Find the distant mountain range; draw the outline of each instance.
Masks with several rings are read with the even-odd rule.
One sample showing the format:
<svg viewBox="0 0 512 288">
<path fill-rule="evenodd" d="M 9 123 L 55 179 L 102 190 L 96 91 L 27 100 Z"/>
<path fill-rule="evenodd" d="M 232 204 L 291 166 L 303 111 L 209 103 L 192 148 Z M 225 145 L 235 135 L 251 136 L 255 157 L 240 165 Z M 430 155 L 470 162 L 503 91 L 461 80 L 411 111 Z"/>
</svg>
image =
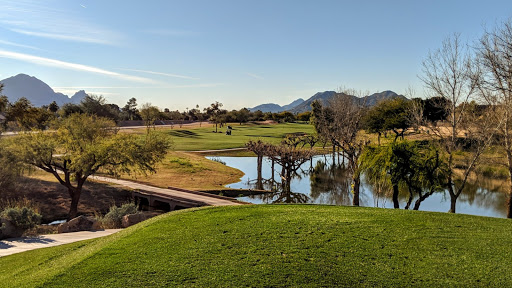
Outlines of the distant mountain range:
<svg viewBox="0 0 512 288">
<path fill-rule="evenodd" d="M 19 74 L 0 81 L 4 86 L 1 94 L 7 96 L 11 103 L 17 101 L 19 98 L 24 97 L 28 99 L 34 106 L 40 106 L 47 105 L 55 101 L 60 106 L 66 103 L 73 103 L 78 104 L 87 95 L 85 91 L 81 90 L 76 92 L 71 98 L 64 94 L 55 92 L 49 85 L 35 77 L 24 74 Z"/>
<path fill-rule="evenodd" d="M 287 105 L 281 106 L 277 104 L 271 103 L 259 105 L 253 108 L 248 109 L 253 112 L 259 110 L 263 112 L 271 112 L 273 113 L 285 111 L 289 111 L 293 113 L 300 113 L 308 111 L 311 111 L 311 105 L 313 101 L 318 100 L 324 104 L 325 104 L 337 94 L 335 91 L 327 91 L 323 92 L 319 92 L 314 95 L 306 100 L 298 99 Z M 382 100 L 397 98 L 401 98 L 408 99 L 402 95 L 399 95 L 392 91 L 384 91 L 379 93 L 375 93 L 371 95 L 360 98 L 355 96 L 349 95 L 355 99 L 358 99 L 364 103 L 369 106 L 373 106 L 378 102 Z"/>
<path fill-rule="evenodd" d="M 290 110 L 299 105 L 303 103 L 305 101 L 301 98 L 300 98 L 287 105 L 282 106 L 273 103 L 263 104 L 257 106 L 249 109 L 251 112 L 257 111 L 259 110 L 263 112 L 269 112 L 276 113 Z"/>
</svg>

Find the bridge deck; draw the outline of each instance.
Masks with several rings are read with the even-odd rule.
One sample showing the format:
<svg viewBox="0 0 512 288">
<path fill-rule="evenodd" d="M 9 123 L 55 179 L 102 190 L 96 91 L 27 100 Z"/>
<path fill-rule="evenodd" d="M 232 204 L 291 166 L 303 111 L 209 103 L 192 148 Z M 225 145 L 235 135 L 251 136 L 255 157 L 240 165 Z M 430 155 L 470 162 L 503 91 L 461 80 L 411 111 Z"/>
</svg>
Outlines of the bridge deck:
<svg viewBox="0 0 512 288">
<path fill-rule="evenodd" d="M 158 197 L 167 198 L 170 200 L 175 200 L 193 202 L 197 202 L 198 206 L 207 206 L 205 205 L 214 206 L 240 205 L 244 203 L 225 197 L 219 197 L 215 195 L 208 195 L 207 193 L 203 193 L 192 191 L 188 191 L 183 189 L 163 188 L 156 187 L 131 181 L 99 176 L 92 176 L 91 179 L 104 182 L 112 183 L 127 187 L 136 190 L 143 191 Z"/>
</svg>

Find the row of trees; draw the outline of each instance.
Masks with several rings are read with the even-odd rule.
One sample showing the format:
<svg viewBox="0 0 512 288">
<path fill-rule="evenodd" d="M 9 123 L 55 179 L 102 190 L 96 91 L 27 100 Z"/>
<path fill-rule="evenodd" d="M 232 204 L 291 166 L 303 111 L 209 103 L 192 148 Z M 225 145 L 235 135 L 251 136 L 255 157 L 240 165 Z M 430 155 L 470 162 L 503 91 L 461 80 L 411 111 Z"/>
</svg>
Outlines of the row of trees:
<svg viewBox="0 0 512 288">
<path fill-rule="evenodd" d="M 221 126 L 226 123 L 245 123 L 251 121 L 259 121 L 272 120 L 280 122 L 309 121 L 310 112 L 301 113 L 296 115 L 287 111 L 275 113 L 257 111 L 252 112 L 245 108 L 230 111 L 222 109 L 223 103 L 215 102 L 201 111 L 198 104 L 195 108 L 181 112 L 177 110 L 173 111 L 167 108 L 161 109 L 149 103 L 142 104 L 139 108 L 136 97 L 129 99 L 125 106 L 121 107 L 115 104 L 108 103 L 104 97 L 95 95 L 87 95 L 79 104 L 67 103 L 60 107 L 55 101 L 47 105 L 40 107 L 33 106 L 30 101 L 23 97 L 12 103 L 9 102 L 6 96 L 0 96 L 0 112 L 7 118 L 4 123 L 5 129 L 16 130 L 45 129 L 55 118 L 65 118 L 76 113 L 83 113 L 109 119 L 117 123 L 121 121 L 132 120 L 142 120 L 149 126 L 158 121 L 171 120 L 178 124 L 187 121 L 210 121 Z"/>
</svg>

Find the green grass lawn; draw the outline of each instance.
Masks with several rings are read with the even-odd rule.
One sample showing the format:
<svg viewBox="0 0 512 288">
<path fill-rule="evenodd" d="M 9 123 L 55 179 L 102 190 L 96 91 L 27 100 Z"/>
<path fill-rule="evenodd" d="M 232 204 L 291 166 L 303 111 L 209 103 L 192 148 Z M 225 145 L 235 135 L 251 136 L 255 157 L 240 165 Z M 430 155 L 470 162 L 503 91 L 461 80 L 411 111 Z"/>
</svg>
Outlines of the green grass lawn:
<svg viewBox="0 0 512 288">
<path fill-rule="evenodd" d="M 260 124 L 246 124 L 242 125 L 236 124 L 229 124 L 233 127 L 232 136 L 225 135 L 226 127 L 218 129 L 223 133 L 214 133 L 215 129 L 211 124 L 205 127 L 189 129 L 165 129 L 166 133 L 172 136 L 175 151 L 185 151 L 208 150 L 234 148 L 238 148 L 243 147 L 247 141 L 260 139 L 267 142 L 275 143 L 279 143 L 287 134 L 301 132 L 312 134 L 314 133 L 314 126 L 307 124 L 285 123 L 283 124 L 270 124 L 266 125 Z"/>
<path fill-rule="evenodd" d="M 305 286 L 326 287 L 345 286 L 388 287 L 431 286 L 444 287 L 458 286 L 465 287 L 511 287 L 510 267 L 512 232 L 510 220 L 452 214 L 370 208 L 304 205 L 246 205 L 248 206 L 208 208 L 173 212 L 152 219 L 108 237 L 56 247 L 36 250 L 0 258 L 0 287 L 172 287 L 176 286 L 215 287 L 249 287 Z"/>
</svg>

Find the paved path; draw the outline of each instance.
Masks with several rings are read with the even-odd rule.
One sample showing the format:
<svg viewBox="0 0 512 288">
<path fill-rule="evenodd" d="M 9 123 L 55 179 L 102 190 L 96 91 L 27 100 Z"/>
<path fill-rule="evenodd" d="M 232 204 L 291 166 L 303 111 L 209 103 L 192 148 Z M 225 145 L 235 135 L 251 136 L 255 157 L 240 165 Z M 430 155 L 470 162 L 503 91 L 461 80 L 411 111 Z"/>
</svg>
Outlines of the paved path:
<svg viewBox="0 0 512 288">
<path fill-rule="evenodd" d="M 187 151 L 174 151 L 177 152 L 194 153 L 209 153 L 222 152 L 239 151 L 243 151 L 248 149 L 244 147 L 240 147 L 242 148 L 231 148 L 223 149 L 209 150 L 205 150 Z"/>
<path fill-rule="evenodd" d="M 244 203 L 242 203 L 233 199 L 232 200 L 226 197 L 217 197 L 213 195 L 211 196 L 206 193 L 202 193 L 198 192 L 192 193 L 184 191 L 156 187 L 135 182 L 131 181 L 99 176 L 91 176 L 90 178 L 97 181 L 112 183 L 127 187 L 132 189 L 168 195 L 170 198 L 174 197 L 187 200 L 199 202 L 212 206 L 240 205 Z"/>
<path fill-rule="evenodd" d="M 29 237 L 5 239 L 0 241 L 0 257 L 35 249 L 48 247 L 61 245 L 75 242 L 83 240 L 91 239 L 110 235 L 123 229 L 105 229 L 107 230 L 91 231 L 85 231 L 68 233 L 58 234 L 41 235 L 36 237 Z"/>
</svg>

